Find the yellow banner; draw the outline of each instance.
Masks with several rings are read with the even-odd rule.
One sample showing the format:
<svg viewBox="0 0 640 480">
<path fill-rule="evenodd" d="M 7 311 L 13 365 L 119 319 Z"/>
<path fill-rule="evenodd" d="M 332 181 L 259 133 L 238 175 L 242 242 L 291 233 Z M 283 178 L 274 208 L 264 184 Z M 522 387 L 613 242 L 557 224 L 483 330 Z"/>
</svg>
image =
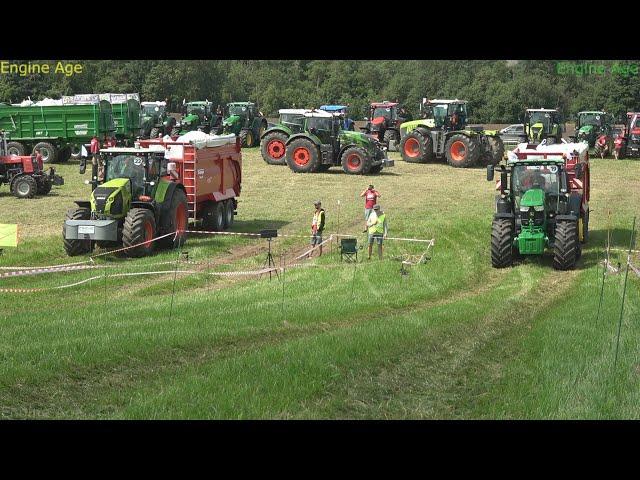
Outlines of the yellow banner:
<svg viewBox="0 0 640 480">
<path fill-rule="evenodd" d="M 0 224 L 0 247 L 17 247 L 18 237 L 18 224 Z"/>
</svg>

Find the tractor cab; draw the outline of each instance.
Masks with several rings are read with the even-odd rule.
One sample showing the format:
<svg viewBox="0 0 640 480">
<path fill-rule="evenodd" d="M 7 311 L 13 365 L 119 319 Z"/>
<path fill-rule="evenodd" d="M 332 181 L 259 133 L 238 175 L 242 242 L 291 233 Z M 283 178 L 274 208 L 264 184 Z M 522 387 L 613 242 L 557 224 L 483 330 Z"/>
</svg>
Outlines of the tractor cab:
<svg viewBox="0 0 640 480">
<path fill-rule="evenodd" d="M 575 128 L 576 132 L 576 141 L 588 143 L 590 147 L 594 147 L 597 137 L 601 135 L 611 135 L 611 120 L 610 115 L 603 111 L 585 111 L 577 113 L 576 124 Z"/>
<path fill-rule="evenodd" d="M 339 133 L 342 129 L 342 121 L 341 114 L 337 113 L 331 113 L 319 110 L 304 113 L 304 130 L 319 138 L 322 144 L 327 144 L 337 146 Z"/>
<path fill-rule="evenodd" d="M 352 119 L 348 118 L 348 105 L 322 105 L 319 109 L 326 112 L 339 114 L 343 116 L 343 124 L 342 128 L 345 130 L 355 131 L 355 124 Z"/>
<path fill-rule="evenodd" d="M 140 119 L 141 123 L 141 133 L 143 137 L 155 138 L 159 136 L 163 136 L 170 133 L 176 122 L 175 117 L 169 116 L 166 110 L 166 102 L 155 101 L 157 102 L 142 102 Z"/>
<path fill-rule="evenodd" d="M 142 114 L 143 117 L 148 117 L 161 116 L 165 113 L 166 109 L 166 102 L 141 102 Z"/>
<path fill-rule="evenodd" d="M 238 134 L 241 128 L 245 127 L 250 123 L 252 119 L 258 115 L 257 108 L 254 103 L 246 102 L 236 102 L 227 104 L 228 116 L 224 119 L 223 124 L 224 133 L 234 133 Z"/>
<path fill-rule="evenodd" d="M 541 108 L 539 109 L 527 109 L 524 118 L 525 132 L 530 143 L 537 144 L 546 139 L 549 144 L 552 139 L 556 143 L 561 143 L 562 131 L 561 125 L 562 121 L 559 111 L 555 109 L 547 109 Z"/>
<path fill-rule="evenodd" d="M 304 114 L 310 110 L 302 109 L 281 109 L 278 111 L 279 115 L 279 125 L 281 125 L 289 130 L 289 133 L 297 133 L 301 131 L 303 127 L 305 118 Z"/>
<path fill-rule="evenodd" d="M 411 120 L 411 115 L 405 110 L 403 106 L 396 102 L 383 101 L 370 104 L 370 117 L 366 118 L 367 124 L 360 129 L 365 133 L 373 135 L 380 142 L 389 148 L 391 151 L 396 150 L 400 140 L 400 125 L 408 120 Z"/>
<path fill-rule="evenodd" d="M 428 100 L 424 97 L 420 107 L 421 117 L 428 121 L 433 120 L 433 128 L 437 129 L 452 130 L 462 130 L 466 127 L 468 119 L 467 102 L 462 100 L 442 100 L 438 99 Z"/>
<path fill-rule="evenodd" d="M 212 101 L 193 101 L 185 104 L 183 108 L 183 116 L 178 124 L 176 124 L 171 133 L 172 136 L 180 135 L 190 131 L 199 130 L 205 131 L 205 133 L 209 133 L 213 120 L 214 114 Z"/>
</svg>

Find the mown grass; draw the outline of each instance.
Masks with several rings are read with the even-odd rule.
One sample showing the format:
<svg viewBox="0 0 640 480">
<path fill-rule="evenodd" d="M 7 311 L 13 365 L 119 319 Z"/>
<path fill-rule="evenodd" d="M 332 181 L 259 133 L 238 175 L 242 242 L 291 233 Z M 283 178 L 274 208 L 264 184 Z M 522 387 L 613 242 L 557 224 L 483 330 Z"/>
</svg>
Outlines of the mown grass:
<svg viewBox="0 0 640 480">
<path fill-rule="evenodd" d="M 437 239 L 432 259 L 401 277 L 399 262 L 388 258 L 422 251 L 423 245 L 394 242 L 386 243 L 387 260 L 340 266 L 335 252 L 310 262 L 316 266 L 287 270 L 283 283 L 277 279 L 231 279 L 212 276 L 208 272 L 262 266 L 267 252 L 263 240 L 234 237 L 191 237 L 186 246 L 191 260 L 201 263 L 179 268 L 200 269 L 196 275 L 176 275 L 176 294 L 170 316 L 173 276 L 98 279 L 74 289 L 27 294 L 0 294 L 0 415 L 7 418 L 637 418 L 639 280 L 630 275 L 617 369 L 611 368 L 620 302 L 620 276 L 607 277 L 605 303 L 600 320 L 595 321 L 600 285 L 595 266 L 610 223 L 615 247 L 627 247 L 632 215 L 640 213 L 640 162 L 593 160 L 591 239 L 576 272 L 554 272 L 549 256 L 529 259 L 502 272 L 489 267 L 488 242 L 494 192 L 481 169 L 459 170 L 442 164 L 414 165 L 399 161 L 382 175 L 365 178 L 339 174 L 295 175 L 285 168 L 266 166 L 254 148 L 244 152 L 244 184 L 235 231 L 253 231 L 272 226 L 287 234 L 307 234 L 315 198 L 321 199 L 327 212 L 327 233 L 339 230 L 356 234 L 361 241 L 363 206 L 358 194 L 371 181 L 381 192 L 393 236 Z M 25 223 L 21 246 L 0 256 L 0 265 L 45 265 L 67 262 L 60 240 L 61 222 L 69 203 L 88 194 L 74 165 L 59 167 L 68 183 L 53 196 L 30 202 L 0 195 L 0 221 Z M 107 258 L 96 261 L 113 274 L 175 266 L 150 264 L 176 260 L 176 251 L 165 251 L 138 261 Z M 2 280 L 0 287 L 50 287 L 102 274 L 99 270 Z M 289 238 L 273 242 L 277 263 L 280 253 L 303 251 L 307 239 Z"/>
</svg>

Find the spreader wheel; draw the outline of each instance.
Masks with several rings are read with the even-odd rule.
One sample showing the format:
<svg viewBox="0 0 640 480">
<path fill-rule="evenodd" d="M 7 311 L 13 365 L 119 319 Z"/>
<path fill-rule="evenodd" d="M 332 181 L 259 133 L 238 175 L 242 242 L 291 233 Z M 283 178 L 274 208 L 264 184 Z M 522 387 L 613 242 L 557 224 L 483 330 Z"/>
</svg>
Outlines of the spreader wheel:
<svg viewBox="0 0 640 480">
<path fill-rule="evenodd" d="M 187 235 L 185 232 L 188 227 L 188 207 L 186 193 L 181 189 L 177 188 L 173 193 L 170 206 L 168 210 L 160 220 L 162 234 L 180 232 L 176 235 L 170 235 L 159 240 L 160 246 L 168 248 L 176 248 L 184 244 Z"/>
<path fill-rule="evenodd" d="M 206 231 L 222 231 L 224 228 L 224 207 L 222 203 L 214 202 L 210 202 L 203 208 L 202 219 L 202 228 Z"/>
</svg>

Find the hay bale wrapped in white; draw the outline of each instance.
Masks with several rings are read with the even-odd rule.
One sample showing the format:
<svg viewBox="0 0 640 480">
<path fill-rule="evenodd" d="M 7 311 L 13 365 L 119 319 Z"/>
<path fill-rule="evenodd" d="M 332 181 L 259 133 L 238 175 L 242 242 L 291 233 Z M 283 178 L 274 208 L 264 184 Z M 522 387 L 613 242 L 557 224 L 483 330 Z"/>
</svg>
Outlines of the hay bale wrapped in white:
<svg viewBox="0 0 640 480">
<path fill-rule="evenodd" d="M 220 135 L 210 135 L 200 131 L 191 131 L 177 138 L 177 142 L 191 143 L 198 148 L 221 146 L 228 144 L 235 144 L 236 140 L 236 134 Z"/>
</svg>

